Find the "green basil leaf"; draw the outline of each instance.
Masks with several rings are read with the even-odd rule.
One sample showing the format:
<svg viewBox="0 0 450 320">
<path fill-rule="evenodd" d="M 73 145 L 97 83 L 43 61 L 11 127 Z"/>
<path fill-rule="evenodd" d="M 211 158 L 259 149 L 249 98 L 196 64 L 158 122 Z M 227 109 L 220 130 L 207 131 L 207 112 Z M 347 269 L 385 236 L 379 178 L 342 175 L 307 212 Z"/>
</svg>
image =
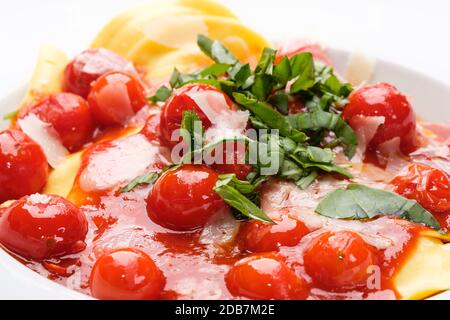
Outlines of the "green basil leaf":
<svg viewBox="0 0 450 320">
<path fill-rule="evenodd" d="M 311 53 L 307 52 L 303 52 L 294 56 L 291 60 L 291 64 L 292 76 L 297 77 L 290 89 L 290 94 L 295 94 L 301 91 L 307 90 L 311 88 L 315 82 L 315 72 L 313 58 Z"/>
<path fill-rule="evenodd" d="M 237 86 L 243 86 L 251 75 L 252 73 L 249 64 L 245 64 L 243 65 L 239 63 L 236 63 L 228 72 L 229 75 L 231 79 L 235 81 Z"/>
<path fill-rule="evenodd" d="M 322 86 L 322 90 L 330 93 L 335 95 L 339 95 L 341 90 L 341 84 L 337 77 L 333 74 L 326 79 Z"/>
<path fill-rule="evenodd" d="M 212 76 L 217 77 L 222 75 L 226 73 L 230 68 L 231 67 L 229 64 L 221 63 L 217 63 L 202 69 L 196 73 L 201 77 Z"/>
<path fill-rule="evenodd" d="M 333 131 L 340 140 L 345 146 L 346 154 L 348 158 L 352 158 L 355 152 L 357 144 L 357 137 L 355 133 L 351 127 L 345 122 L 340 115 L 327 112 L 321 110 L 317 110 L 312 112 L 304 113 L 297 116 L 297 128 L 300 130 L 316 130 L 327 129 Z"/>
<path fill-rule="evenodd" d="M 285 159 L 282 164 L 281 169 L 279 175 L 283 178 L 296 181 L 302 178 L 304 174 L 304 169 L 294 162 L 289 160 Z"/>
<path fill-rule="evenodd" d="M 276 50 L 269 48 L 264 48 L 260 59 L 255 69 L 255 74 L 259 75 L 264 74 L 272 75 L 274 62 L 276 54 Z"/>
<path fill-rule="evenodd" d="M 267 125 L 256 117 L 251 115 L 249 118 L 252 128 L 257 129 L 270 129 Z"/>
<path fill-rule="evenodd" d="M 277 88 L 281 88 L 285 87 L 287 83 L 291 78 L 291 67 L 290 62 L 288 57 L 284 56 L 283 56 L 281 60 L 279 62 L 274 68 L 273 72 L 273 76 L 277 79 L 278 85 L 277 83 Z"/>
<path fill-rule="evenodd" d="M 213 40 L 203 35 L 198 35 L 197 39 L 197 43 L 200 49 L 209 57 L 217 63 L 233 65 L 239 61 L 236 58 L 228 49 L 223 46 L 223 44 L 216 40 Z"/>
<path fill-rule="evenodd" d="M 164 102 L 171 96 L 172 92 L 173 91 L 163 85 L 158 89 L 154 95 L 149 97 L 148 100 L 149 100 L 154 103 L 159 102 Z"/>
<path fill-rule="evenodd" d="M 255 77 L 254 82 L 252 86 L 251 91 L 256 97 L 258 99 L 262 101 L 266 100 L 268 96 L 272 91 L 273 87 L 273 77 L 267 74 L 262 74 Z"/>
<path fill-rule="evenodd" d="M 265 212 L 249 199 L 249 196 L 252 196 L 252 192 L 248 192 L 245 196 L 238 188 L 244 189 L 244 191 L 249 191 L 250 189 L 246 183 L 228 175 L 223 176 L 219 176 L 219 179 L 215 186 L 214 190 L 224 201 L 243 215 L 248 218 L 253 219 L 267 223 L 274 223 L 265 213 Z"/>
<path fill-rule="evenodd" d="M 159 178 L 160 174 L 156 172 L 152 172 L 137 177 L 135 178 L 131 181 L 125 186 L 120 189 L 120 193 L 123 193 L 128 192 L 132 190 L 138 186 L 146 184 L 152 184 Z"/>
<path fill-rule="evenodd" d="M 269 103 L 275 107 L 281 114 L 286 115 L 288 114 L 289 109 L 289 105 L 288 103 L 289 99 L 287 93 L 284 91 L 278 91 L 269 97 L 268 102 Z"/>
<path fill-rule="evenodd" d="M 301 151 L 305 153 L 306 156 L 310 161 L 320 163 L 331 163 L 334 159 L 335 154 L 333 153 L 331 149 L 327 148 L 321 148 L 313 146 L 308 146 L 305 148 L 301 148 L 302 150 Z"/>
<path fill-rule="evenodd" d="M 186 163 L 186 161 L 193 158 L 196 159 L 202 159 L 205 153 L 210 153 L 220 146 L 222 152 L 223 145 L 225 145 L 229 142 L 242 142 L 246 144 L 253 143 L 257 142 L 243 135 L 238 137 L 228 137 L 220 139 L 221 140 L 214 141 L 202 146 L 200 143 L 203 141 L 198 136 L 198 140 L 195 145 L 191 152 L 183 156 L 180 163 Z"/>
<path fill-rule="evenodd" d="M 190 150 L 195 150 L 201 147 L 203 143 L 203 139 L 204 129 L 202 125 L 201 121 L 197 114 L 194 111 L 186 110 L 182 112 L 181 130 L 181 135 L 185 143 L 190 144 Z M 191 155 L 191 153 L 188 154 Z"/>
<path fill-rule="evenodd" d="M 255 185 L 248 181 L 244 181 L 237 179 L 236 175 L 234 174 L 224 174 L 219 176 L 219 179 L 216 184 L 215 188 L 225 185 L 229 185 L 237 190 L 241 193 L 245 195 L 251 194 L 251 193 L 255 192 Z"/>
<path fill-rule="evenodd" d="M 348 178 L 353 178 L 352 174 L 345 168 L 332 163 L 315 162 L 308 159 L 308 154 L 300 153 L 296 153 L 294 154 L 289 154 L 289 158 L 293 160 L 304 168 L 306 169 L 310 168 L 312 169 L 316 168 L 329 173 L 337 173 L 344 176 Z"/>
<path fill-rule="evenodd" d="M 413 222 L 423 224 L 437 230 L 442 231 L 438 221 L 434 218 L 432 214 L 419 205 L 416 201 L 407 199 L 396 194 L 382 190 L 372 188 L 358 184 L 349 184 L 346 189 L 338 189 L 330 193 L 320 202 L 315 211 L 324 216 L 341 219 L 362 219 L 373 218 L 379 216 L 397 216 Z"/>
<path fill-rule="evenodd" d="M 178 69 L 174 68 L 174 69 L 170 78 L 169 83 L 172 89 L 177 88 L 180 83 L 180 75 L 181 75 Z"/>
<path fill-rule="evenodd" d="M 304 190 L 307 188 L 315 181 L 319 174 L 318 171 L 314 170 L 307 175 L 298 180 L 295 184 L 301 189 Z"/>
<path fill-rule="evenodd" d="M 307 140 L 307 136 L 303 133 L 293 128 L 288 120 L 282 114 L 275 110 L 268 104 L 264 102 L 259 101 L 256 99 L 247 95 L 240 93 L 233 93 L 233 97 L 238 104 L 252 112 L 259 120 L 266 124 L 269 128 L 274 129 L 278 129 L 281 135 L 292 139 L 297 142 L 302 142 Z"/>
</svg>

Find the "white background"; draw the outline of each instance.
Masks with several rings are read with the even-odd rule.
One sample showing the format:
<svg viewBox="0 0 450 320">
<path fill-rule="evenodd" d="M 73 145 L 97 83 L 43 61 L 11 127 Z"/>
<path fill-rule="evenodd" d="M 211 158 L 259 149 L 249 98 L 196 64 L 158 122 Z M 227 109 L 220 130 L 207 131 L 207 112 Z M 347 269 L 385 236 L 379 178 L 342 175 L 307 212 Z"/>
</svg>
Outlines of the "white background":
<svg viewBox="0 0 450 320">
<path fill-rule="evenodd" d="M 264 0 L 220 0 L 236 12 L 245 23 L 271 39 L 290 37 L 306 37 L 318 39 L 332 46 L 360 51 L 398 63 L 432 75 L 450 85 L 450 1 L 442 0 L 410 1 L 404 0 Z M 17 87 L 24 84 L 29 78 L 35 62 L 39 45 L 44 42 L 52 43 L 73 55 L 87 47 L 96 34 L 107 21 L 123 9 L 148 0 L 3 0 L 0 3 L 0 97 Z"/>
</svg>

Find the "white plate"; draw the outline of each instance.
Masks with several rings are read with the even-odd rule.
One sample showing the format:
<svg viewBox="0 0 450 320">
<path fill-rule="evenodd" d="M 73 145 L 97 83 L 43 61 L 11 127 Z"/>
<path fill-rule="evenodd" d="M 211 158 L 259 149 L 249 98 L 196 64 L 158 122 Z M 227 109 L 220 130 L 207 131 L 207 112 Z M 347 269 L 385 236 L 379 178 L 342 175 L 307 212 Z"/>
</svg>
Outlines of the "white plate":
<svg viewBox="0 0 450 320">
<path fill-rule="evenodd" d="M 449 103 L 450 99 L 450 87 L 425 75 L 385 61 L 377 59 L 372 82 L 388 82 L 394 84 L 401 91 L 409 95 L 416 112 L 423 119 L 430 121 L 450 123 Z M 68 289 L 35 273 L 15 260 L 0 248 L 0 299 L 85 299 L 89 297 Z M 0 114 L 12 111 L 18 106 L 25 91 L 25 86 L 17 90 L 10 95 L 0 100 Z M 330 49 L 329 52 L 338 72 L 343 74 L 351 53 L 341 50 Z M 450 299 L 450 292 L 446 292 L 433 298 Z M 8 124 L 0 121 L 0 128 L 4 128 Z"/>
</svg>

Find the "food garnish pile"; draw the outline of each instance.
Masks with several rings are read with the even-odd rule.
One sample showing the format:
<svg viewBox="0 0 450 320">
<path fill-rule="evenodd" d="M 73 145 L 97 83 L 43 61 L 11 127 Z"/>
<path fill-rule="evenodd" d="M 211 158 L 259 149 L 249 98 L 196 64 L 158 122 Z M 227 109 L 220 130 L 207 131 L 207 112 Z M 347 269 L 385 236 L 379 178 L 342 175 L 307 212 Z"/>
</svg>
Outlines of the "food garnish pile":
<svg viewBox="0 0 450 320">
<path fill-rule="evenodd" d="M 17 111 L 5 115 L 11 126 L 0 133 L 0 245 L 15 258 L 42 275 L 65 286 L 100 299 L 421 299 L 450 289 L 450 252 L 448 248 L 450 221 L 450 125 L 420 121 L 413 112 L 413 99 L 389 83 L 350 83 L 334 70 L 332 61 L 320 45 L 300 40 L 276 47 L 240 23 L 233 14 L 213 0 L 179 0 L 142 6 L 119 15 L 101 31 L 91 48 L 68 60 L 59 49 L 44 46 L 27 93 Z"/>
</svg>

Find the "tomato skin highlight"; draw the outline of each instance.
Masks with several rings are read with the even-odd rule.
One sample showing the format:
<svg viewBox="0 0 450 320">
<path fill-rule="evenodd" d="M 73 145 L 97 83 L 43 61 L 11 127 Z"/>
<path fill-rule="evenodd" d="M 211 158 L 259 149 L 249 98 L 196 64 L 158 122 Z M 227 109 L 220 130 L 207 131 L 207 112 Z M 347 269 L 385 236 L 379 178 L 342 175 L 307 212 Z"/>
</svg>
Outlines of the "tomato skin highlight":
<svg viewBox="0 0 450 320">
<path fill-rule="evenodd" d="M 378 83 L 364 86 L 352 92 L 349 97 L 349 101 L 342 114 L 343 118 L 351 124 L 351 118 L 359 116 L 373 117 L 378 116 L 385 117 L 385 122 L 377 130 L 372 139 L 368 142 L 367 149 L 372 151 L 377 150 L 379 145 L 397 137 L 400 138 L 400 149 L 402 153 L 408 154 L 417 148 L 416 135 L 416 123 L 414 111 L 406 96 L 399 92 L 393 85 L 386 83 Z"/>
<path fill-rule="evenodd" d="M 166 280 L 162 272 L 148 255 L 139 250 L 130 248 L 117 249 L 105 254 L 98 259 L 93 267 L 89 281 L 92 295 L 98 299 L 113 300 L 153 300 L 159 298 L 166 282 Z"/>
<path fill-rule="evenodd" d="M 47 160 L 40 146 L 37 144 L 21 131 L 13 130 L 10 129 L 0 132 L 0 203 L 10 200 L 17 199 L 25 195 L 38 192 L 46 185 L 48 174 L 48 167 Z"/>
<path fill-rule="evenodd" d="M 131 74 L 120 72 L 110 72 L 101 76 L 92 84 L 92 88 L 88 98 L 89 104 L 95 119 L 99 124 L 104 126 L 123 125 L 141 109 L 147 105 L 146 91 L 140 80 Z"/>
<path fill-rule="evenodd" d="M 395 177 L 391 182 L 394 186 L 394 192 L 395 192 L 409 199 L 415 200 L 422 206 L 434 214 L 450 214 L 450 176 L 446 173 L 442 171 L 423 164 L 416 163 L 410 165 L 401 173 Z"/>
<path fill-rule="evenodd" d="M 285 215 L 279 220 L 275 220 L 276 224 L 268 224 L 253 220 L 245 223 L 241 228 L 239 233 L 242 240 L 243 246 L 246 250 L 256 253 L 260 252 L 277 251 L 280 246 L 296 246 L 304 236 L 309 233 L 308 228 L 300 221 Z"/>
<path fill-rule="evenodd" d="M 92 138 L 95 127 L 94 121 L 88 103 L 81 97 L 71 93 L 60 93 L 48 97 L 36 105 L 27 108 L 19 114 L 19 118 L 23 118 L 30 114 L 35 114 L 38 118 L 44 122 L 51 124 L 58 134 L 64 146 L 72 152 L 79 149 Z"/>
<path fill-rule="evenodd" d="M 84 51 L 74 58 L 66 67 L 64 74 L 64 82 L 63 86 L 65 91 L 77 94 L 86 99 L 91 89 L 91 84 L 101 76 L 106 73 L 113 71 L 120 71 L 136 73 L 136 72 L 133 66 L 130 62 L 113 52 L 103 48 L 98 49 L 90 49 Z"/>
<path fill-rule="evenodd" d="M 323 288 L 334 291 L 344 291 L 368 285 L 367 280 L 370 275 L 368 271 L 369 266 L 377 265 L 378 259 L 376 250 L 365 242 L 358 234 L 348 231 L 339 231 L 337 232 L 324 232 L 312 241 L 306 249 L 303 256 L 305 270 L 313 279 L 315 284 Z"/>
<path fill-rule="evenodd" d="M 0 242 L 10 250 L 19 254 L 24 257 L 39 260 L 71 254 L 83 250 L 85 246 L 84 241 L 87 231 L 87 222 L 83 213 L 75 206 L 70 202 L 60 196 L 50 195 L 33 194 L 33 195 L 23 197 L 6 208 L 0 218 Z"/>
<path fill-rule="evenodd" d="M 224 98 L 228 108 L 233 109 L 234 107 L 232 102 L 228 96 L 213 86 L 204 84 L 188 84 L 174 91 L 171 97 L 166 101 L 161 114 L 161 119 L 160 123 L 161 127 L 161 136 L 165 144 L 172 147 L 177 144 L 181 140 L 172 141 L 172 136 L 173 132 L 181 127 L 182 116 L 184 111 L 188 110 L 196 113 L 206 130 L 211 126 L 211 122 L 198 105 L 189 95 L 201 92 L 209 92 L 213 94 L 219 94 Z"/>
<path fill-rule="evenodd" d="M 282 258 L 272 253 L 254 255 L 243 259 L 235 263 L 226 275 L 225 280 L 228 289 L 234 296 L 241 296 L 252 299 L 275 299 L 279 300 L 290 299 L 305 299 L 308 294 L 308 288 L 304 280 L 296 275 L 286 264 Z"/>
<path fill-rule="evenodd" d="M 193 165 L 183 165 L 176 169 L 167 171 L 156 182 L 147 200 L 147 212 L 151 220 L 164 227 L 174 230 L 193 230 L 203 226 L 215 212 L 226 207 L 225 202 L 213 190 L 219 176 L 212 170 L 205 166 Z"/>
</svg>

